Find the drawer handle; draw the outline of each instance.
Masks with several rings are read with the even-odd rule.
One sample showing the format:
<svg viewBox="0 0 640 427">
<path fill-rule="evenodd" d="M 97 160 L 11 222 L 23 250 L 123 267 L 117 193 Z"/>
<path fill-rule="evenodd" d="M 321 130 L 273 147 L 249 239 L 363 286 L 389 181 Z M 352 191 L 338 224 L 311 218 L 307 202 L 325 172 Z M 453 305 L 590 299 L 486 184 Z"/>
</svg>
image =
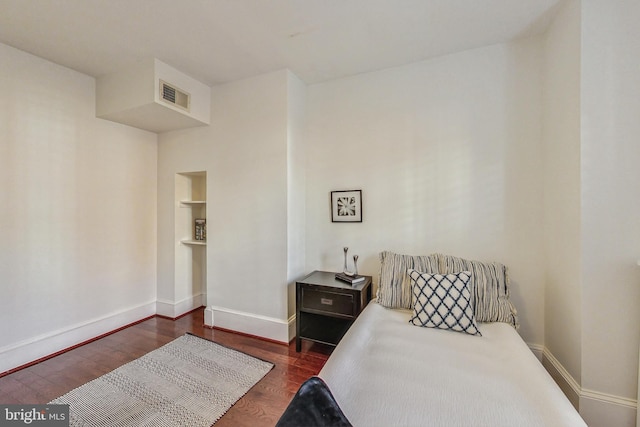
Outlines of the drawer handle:
<svg viewBox="0 0 640 427">
<path fill-rule="evenodd" d="M 321 298 L 320 300 L 321 304 L 326 305 L 333 305 L 333 300 L 331 299 L 325 298 Z"/>
</svg>

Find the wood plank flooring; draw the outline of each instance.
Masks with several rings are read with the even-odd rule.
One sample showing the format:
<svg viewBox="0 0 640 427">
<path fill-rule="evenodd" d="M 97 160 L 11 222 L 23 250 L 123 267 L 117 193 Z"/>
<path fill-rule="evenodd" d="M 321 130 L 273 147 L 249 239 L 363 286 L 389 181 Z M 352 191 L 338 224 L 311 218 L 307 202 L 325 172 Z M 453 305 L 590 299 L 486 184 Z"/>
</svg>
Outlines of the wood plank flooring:
<svg viewBox="0 0 640 427">
<path fill-rule="evenodd" d="M 302 353 L 295 352 L 295 343 L 284 345 L 238 334 L 204 327 L 204 307 L 175 320 L 154 317 L 54 357 L 0 378 L 0 404 L 44 404 L 73 389 L 153 350 L 188 332 L 274 363 L 275 367 L 216 423 L 216 427 L 274 426 L 300 385 L 309 377 L 318 373 L 332 351 L 332 347 L 303 341 Z"/>
</svg>

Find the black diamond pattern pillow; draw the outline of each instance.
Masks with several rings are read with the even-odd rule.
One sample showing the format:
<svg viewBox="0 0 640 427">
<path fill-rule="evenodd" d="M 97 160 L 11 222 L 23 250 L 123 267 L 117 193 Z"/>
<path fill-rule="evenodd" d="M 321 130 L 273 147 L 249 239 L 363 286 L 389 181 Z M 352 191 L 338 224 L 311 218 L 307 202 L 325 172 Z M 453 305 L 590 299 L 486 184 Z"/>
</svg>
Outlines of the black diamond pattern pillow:
<svg viewBox="0 0 640 427">
<path fill-rule="evenodd" d="M 446 329 L 481 336 L 477 326 L 471 302 L 471 296 L 469 288 L 471 273 L 467 271 L 447 275 L 423 273 L 409 268 L 408 273 L 412 281 L 413 307 L 413 314 L 409 322 L 414 325 L 442 329 Z"/>
</svg>

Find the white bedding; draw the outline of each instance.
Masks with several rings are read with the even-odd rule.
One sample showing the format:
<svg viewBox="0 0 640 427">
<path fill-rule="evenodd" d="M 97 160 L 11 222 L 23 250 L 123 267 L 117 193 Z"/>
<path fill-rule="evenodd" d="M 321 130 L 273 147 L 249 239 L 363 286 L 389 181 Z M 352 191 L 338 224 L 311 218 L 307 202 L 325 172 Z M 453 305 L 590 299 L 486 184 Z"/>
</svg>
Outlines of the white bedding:
<svg viewBox="0 0 640 427">
<path fill-rule="evenodd" d="M 514 329 L 506 323 L 479 323 L 482 338 L 457 332 L 418 327 L 408 324 L 411 311 L 387 309 L 372 301 L 364 310 L 336 348 L 319 375 L 326 382 L 343 412 L 354 426 L 587 426 L 572 405 Z"/>
</svg>

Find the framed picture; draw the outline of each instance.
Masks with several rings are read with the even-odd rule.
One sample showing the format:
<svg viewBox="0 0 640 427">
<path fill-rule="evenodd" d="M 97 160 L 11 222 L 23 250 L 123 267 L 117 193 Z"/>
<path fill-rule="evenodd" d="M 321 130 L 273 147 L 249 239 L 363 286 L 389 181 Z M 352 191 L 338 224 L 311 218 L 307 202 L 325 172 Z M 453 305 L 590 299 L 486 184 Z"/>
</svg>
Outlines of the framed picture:
<svg viewBox="0 0 640 427">
<path fill-rule="evenodd" d="M 349 191 L 331 191 L 332 222 L 362 222 L 362 190 L 351 190 Z"/>
</svg>

